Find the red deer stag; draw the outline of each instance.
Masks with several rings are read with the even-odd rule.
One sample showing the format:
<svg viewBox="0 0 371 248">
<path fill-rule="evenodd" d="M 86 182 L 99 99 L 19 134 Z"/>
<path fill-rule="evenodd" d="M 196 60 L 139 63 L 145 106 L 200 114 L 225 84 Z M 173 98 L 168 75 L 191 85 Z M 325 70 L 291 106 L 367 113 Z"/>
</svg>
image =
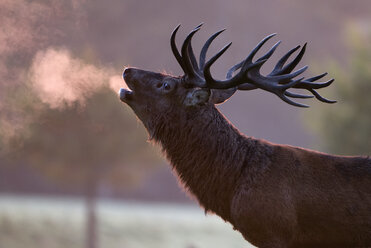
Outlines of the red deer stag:
<svg viewBox="0 0 371 248">
<path fill-rule="evenodd" d="M 129 89 L 120 89 L 120 99 L 131 107 L 146 128 L 151 138 L 160 144 L 182 183 L 197 199 L 200 205 L 208 212 L 213 212 L 232 224 L 235 229 L 242 233 L 243 237 L 254 245 L 260 247 L 371 247 L 371 159 L 367 157 L 355 157 L 335 156 L 291 146 L 273 144 L 265 141 L 244 136 L 218 111 L 215 105 L 224 102 L 238 90 L 251 90 L 259 88 L 273 93 L 287 103 L 299 107 L 308 107 L 291 99 L 315 97 L 320 101 L 330 103 L 334 102 L 322 97 L 316 90 L 330 85 L 334 79 L 324 82 L 318 82 L 326 73 L 314 77 L 293 79 L 306 70 L 307 66 L 292 72 L 301 59 L 305 51 L 306 44 L 291 62 L 286 64 L 287 59 L 301 47 L 295 47 L 280 59 L 270 74 L 265 76 L 260 73 L 260 68 L 271 56 L 279 44 L 279 41 L 264 55 L 253 62 L 253 57 L 257 52 L 274 34 L 263 39 L 242 62 L 238 63 L 229 70 L 224 81 L 214 79 L 210 72 L 210 67 L 232 44 L 227 45 L 207 61 L 205 60 L 207 51 L 211 43 L 223 30 L 216 33 L 207 40 L 200 53 L 198 64 L 191 45 L 192 36 L 201 28 L 200 24 L 188 34 L 179 52 L 176 46 L 175 37 L 180 25 L 171 34 L 171 46 L 173 54 L 186 75 L 178 77 L 131 68 L 124 69 L 123 77 Z M 308 90 L 312 95 L 304 95 L 287 91 L 291 88 Z"/>
</svg>

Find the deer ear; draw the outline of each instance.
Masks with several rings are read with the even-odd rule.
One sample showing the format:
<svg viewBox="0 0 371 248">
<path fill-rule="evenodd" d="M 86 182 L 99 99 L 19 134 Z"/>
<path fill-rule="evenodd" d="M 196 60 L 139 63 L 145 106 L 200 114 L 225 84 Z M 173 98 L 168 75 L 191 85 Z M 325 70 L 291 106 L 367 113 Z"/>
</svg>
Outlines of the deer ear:
<svg viewBox="0 0 371 248">
<path fill-rule="evenodd" d="M 224 89 L 212 89 L 211 92 L 211 102 L 215 104 L 220 104 L 226 101 L 227 100 L 236 92 L 237 88 L 235 86 L 234 88 Z"/>
<path fill-rule="evenodd" d="M 184 105 L 187 106 L 191 106 L 202 105 L 208 102 L 209 100 L 210 95 L 210 91 L 209 90 L 201 89 L 195 89 L 195 90 L 188 92 L 184 101 Z"/>
</svg>

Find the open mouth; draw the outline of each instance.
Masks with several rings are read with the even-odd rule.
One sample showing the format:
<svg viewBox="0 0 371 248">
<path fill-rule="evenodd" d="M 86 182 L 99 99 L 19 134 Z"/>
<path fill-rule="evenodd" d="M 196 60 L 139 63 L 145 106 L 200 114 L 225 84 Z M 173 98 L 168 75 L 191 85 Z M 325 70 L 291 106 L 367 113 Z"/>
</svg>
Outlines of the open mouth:
<svg viewBox="0 0 371 248">
<path fill-rule="evenodd" d="M 129 79 L 125 78 L 125 76 L 124 75 L 125 85 L 127 87 L 119 89 L 119 96 L 121 101 L 125 102 L 129 101 L 133 99 L 134 91 L 133 93 L 132 86 L 131 88 L 129 82 L 128 84 Z"/>
<path fill-rule="evenodd" d="M 133 89 L 132 80 L 133 69 L 129 68 L 126 68 L 123 73 L 123 78 L 125 82 L 126 87 L 119 90 L 119 94 L 120 100 L 127 103 L 132 100 L 133 100 L 134 93 Z"/>
</svg>

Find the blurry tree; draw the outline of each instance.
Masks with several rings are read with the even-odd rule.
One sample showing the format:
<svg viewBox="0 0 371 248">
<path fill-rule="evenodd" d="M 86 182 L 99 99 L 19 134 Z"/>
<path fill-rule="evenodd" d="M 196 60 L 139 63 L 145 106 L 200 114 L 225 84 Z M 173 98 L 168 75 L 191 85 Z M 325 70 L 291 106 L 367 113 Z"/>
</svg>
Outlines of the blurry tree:
<svg viewBox="0 0 371 248">
<path fill-rule="evenodd" d="M 311 118 L 312 127 L 319 133 L 322 140 L 322 148 L 330 152 L 347 155 L 371 155 L 371 99 L 370 95 L 371 89 L 371 36 L 367 29 L 360 29 L 360 27 L 352 26 L 348 31 L 347 36 L 349 40 L 350 48 L 350 55 L 349 62 L 346 66 L 334 65 L 330 75 L 336 79 L 334 86 L 332 88 L 333 98 L 337 100 L 336 106 L 336 110 L 331 106 L 324 106 L 317 109 L 314 118 Z"/>
<path fill-rule="evenodd" d="M 156 164 L 153 160 L 158 158 L 152 146 L 145 144 L 146 135 L 142 127 L 138 125 L 135 118 L 129 109 L 120 103 L 117 96 L 108 87 L 102 87 L 93 95 L 87 99 L 82 106 L 78 103 L 58 109 L 51 109 L 45 106 L 42 112 L 38 114 L 38 119 L 29 126 L 26 137 L 21 140 L 22 145 L 16 151 L 18 159 L 37 168 L 48 177 L 73 187 L 81 187 L 85 194 L 87 213 L 87 248 L 97 247 L 97 224 L 96 211 L 97 191 L 102 180 L 109 181 L 113 184 L 127 186 L 135 183 Z"/>
</svg>

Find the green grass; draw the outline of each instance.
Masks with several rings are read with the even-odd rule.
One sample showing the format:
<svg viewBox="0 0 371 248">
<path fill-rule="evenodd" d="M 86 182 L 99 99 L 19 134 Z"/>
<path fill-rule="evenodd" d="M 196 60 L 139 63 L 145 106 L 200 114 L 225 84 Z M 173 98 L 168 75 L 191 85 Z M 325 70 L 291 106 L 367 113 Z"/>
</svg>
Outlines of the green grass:
<svg viewBox="0 0 371 248">
<path fill-rule="evenodd" d="M 99 224 L 99 248 L 203 248 L 216 248 L 220 247 L 237 248 L 251 247 L 238 232 L 232 230 L 231 225 L 226 223 L 216 216 L 210 215 L 205 216 L 202 210 L 197 207 L 189 206 L 162 204 L 146 204 L 123 202 L 114 202 L 100 201 L 98 206 Z M 83 202 L 78 199 L 21 198 L 0 195 L 0 248 L 77 248 L 84 247 L 84 227 L 85 219 Z"/>
</svg>

